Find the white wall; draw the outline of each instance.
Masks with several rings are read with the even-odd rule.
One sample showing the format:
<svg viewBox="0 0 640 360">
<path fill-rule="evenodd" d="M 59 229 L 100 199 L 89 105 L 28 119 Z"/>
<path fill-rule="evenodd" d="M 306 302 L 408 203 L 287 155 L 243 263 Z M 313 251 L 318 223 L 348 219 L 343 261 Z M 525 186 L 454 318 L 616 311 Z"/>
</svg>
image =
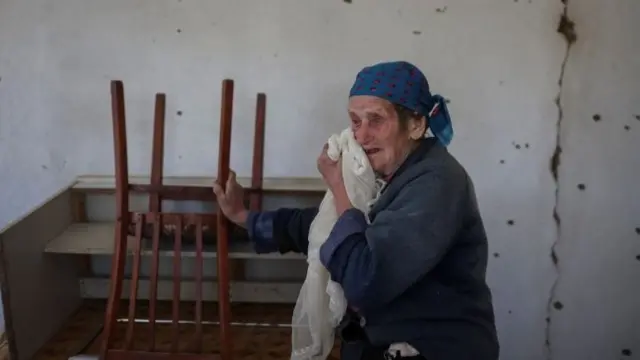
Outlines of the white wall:
<svg viewBox="0 0 640 360">
<path fill-rule="evenodd" d="M 569 4 L 569 15 L 576 23 L 578 41 L 571 46 L 566 68 L 561 101 L 564 112 L 560 133 L 563 152 L 559 169 L 559 198 L 560 236 L 557 243 L 558 269 L 557 285 L 553 299 L 565 306 L 559 311 L 553 310 L 551 322 L 552 356 L 558 359 L 579 359 L 630 358 L 623 355 L 629 350 L 633 359 L 640 359 L 640 86 L 640 11 L 640 3 L 625 1 L 599 1 L 589 0 Z M 594 121 L 596 113 L 601 120 Z M 578 188 L 584 183 L 584 191 Z"/>
<path fill-rule="evenodd" d="M 435 91 L 448 98 L 457 133 L 450 150 L 464 163 L 475 180 L 490 239 L 491 255 L 488 277 L 493 290 L 503 359 L 587 359 L 618 358 L 623 348 L 640 355 L 640 260 L 640 237 L 633 228 L 640 226 L 640 194 L 635 187 L 640 171 L 640 122 L 633 116 L 640 113 L 640 43 L 633 37 L 639 33 L 640 2 L 585 0 L 569 4 L 569 16 L 575 21 L 579 40 L 571 47 L 561 92 L 558 83 L 568 43 L 555 30 L 565 5 L 559 0 L 409 0 L 401 2 L 378 0 L 331 1 L 257 0 L 158 0 L 154 1 L 4 0 L 0 2 L 0 180 L 0 225 L 14 219 L 80 173 L 113 173 L 109 79 L 124 80 L 129 124 L 130 172 L 149 173 L 154 92 L 167 92 L 168 128 L 165 165 L 169 175 L 212 175 L 216 170 L 221 79 L 232 78 L 236 81 L 235 120 L 233 127 L 232 163 L 239 173 L 249 175 L 255 93 L 267 92 L 266 176 L 316 176 L 315 158 L 326 136 L 346 126 L 346 94 L 358 69 L 380 60 L 405 59 L 417 63 L 426 73 Z M 548 165 L 556 147 L 558 108 L 555 101 L 560 92 L 563 115 L 560 125 L 561 162 L 557 184 Z M 561 221 L 559 230 L 553 217 L 558 184 L 558 215 Z M 560 311 L 549 307 L 550 296 L 564 305 Z M 556 268 L 550 256 L 554 243 L 559 261 Z M 594 113 L 602 114 L 599 123 L 590 119 Z M 577 183 L 587 184 L 584 191 L 577 190 Z"/>
</svg>

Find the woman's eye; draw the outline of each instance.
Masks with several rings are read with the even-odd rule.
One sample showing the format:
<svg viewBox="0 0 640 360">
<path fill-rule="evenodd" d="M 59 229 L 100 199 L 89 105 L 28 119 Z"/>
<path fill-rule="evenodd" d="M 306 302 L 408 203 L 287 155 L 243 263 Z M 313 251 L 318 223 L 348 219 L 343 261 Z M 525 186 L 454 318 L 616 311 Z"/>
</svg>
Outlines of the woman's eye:
<svg viewBox="0 0 640 360">
<path fill-rule="evenodd" d="M 377 124 L 381 123 L 383 119 L 382 117 L 378 115 L 375 115 L 370 118 L 370 122 L 373 124 Z"/>
</svg>

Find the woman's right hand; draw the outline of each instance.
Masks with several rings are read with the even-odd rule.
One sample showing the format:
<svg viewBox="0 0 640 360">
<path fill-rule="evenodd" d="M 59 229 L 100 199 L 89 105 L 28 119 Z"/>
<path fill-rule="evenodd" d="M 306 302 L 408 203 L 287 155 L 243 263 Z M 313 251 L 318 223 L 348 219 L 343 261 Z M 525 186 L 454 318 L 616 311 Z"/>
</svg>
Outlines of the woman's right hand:
<svg viewBox="0 0 640 360">
<path fill-rule="evenodd" d="M 248 211 L 244 204 L 244 188 L 236 181 L 236 175 L 234 171 L 230 171 L 225 188 L 224 190 L 217 181 L 213 185 L 213 190 L 217 199 L 218 207 L 229 220 L 238 225 L 244 227 L 248 216 Z"/>
</svg>

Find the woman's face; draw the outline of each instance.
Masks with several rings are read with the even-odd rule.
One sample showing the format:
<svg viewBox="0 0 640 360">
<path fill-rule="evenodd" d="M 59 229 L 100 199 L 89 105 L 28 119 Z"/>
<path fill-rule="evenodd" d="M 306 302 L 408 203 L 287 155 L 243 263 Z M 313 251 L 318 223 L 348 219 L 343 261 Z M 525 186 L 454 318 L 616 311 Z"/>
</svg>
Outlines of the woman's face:
<svg viewBox="0 0 640 360">
<path fill-rule="evenodd" d="M 406 158 L 410 152 L 415 146 L 417 142 L 411 138 L 418 138 L 414 135 L 420 131 L 416 126 L 420 126 L 418 121 L 411 120 L 406 126 L 401 126 L 397 113 L 392 103 L 384 99 L 373 96 L 363 95 L 349 98 L 348 110 L 351 120 L 351 125 L 356 140 L 364 149 L 366 153 L 374 171 L 384 178 L 393 174 Z"/>
</svg>

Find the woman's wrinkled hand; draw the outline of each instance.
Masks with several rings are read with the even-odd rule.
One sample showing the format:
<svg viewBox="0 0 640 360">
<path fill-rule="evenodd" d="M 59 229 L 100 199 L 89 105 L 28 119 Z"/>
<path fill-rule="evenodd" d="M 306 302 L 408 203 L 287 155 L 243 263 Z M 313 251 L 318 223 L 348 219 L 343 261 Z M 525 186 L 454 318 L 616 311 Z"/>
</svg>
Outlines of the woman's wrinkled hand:
<svg viewBox="0 0 640 360">
<path fill-rule="evenodd" d="M 230 171 L 224 190 L 217 181 L 213 185 L 213 190 L 216 196 L 216 200 L 219 208 L 229 220 L 238 225 L 244 227 L 248 216 L 248 211 L 244 204 L 244 188 L 236 181 L 236 175 L 234 171 Z"/>
<path fill-rule="evenodd" d="M 327 153 L 328 148 L 328 144 L 325 144 L 320 155 L 317 160 L 317 167 L 329 189 L 333 192 L 338 188 L 344 186 L 344 181 L 342 176 L 342 172 L 341 157 L 339 160 L 335 161 L 330 158 Z"/>
</svg>

